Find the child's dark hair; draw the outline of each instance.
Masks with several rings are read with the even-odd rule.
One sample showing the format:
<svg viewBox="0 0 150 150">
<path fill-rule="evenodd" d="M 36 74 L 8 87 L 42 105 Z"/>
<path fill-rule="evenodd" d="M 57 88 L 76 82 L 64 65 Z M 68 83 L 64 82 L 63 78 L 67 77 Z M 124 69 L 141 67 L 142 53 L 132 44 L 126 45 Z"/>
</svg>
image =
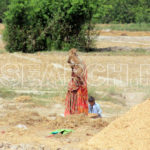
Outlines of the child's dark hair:
<svg viewBox="0 0 150 150">
<path fill-rule="evenodd" d="M 91 96 L 89 96 L 88 101 L 89 102 L 95 102 L 95 98 Z"/>
</svg>

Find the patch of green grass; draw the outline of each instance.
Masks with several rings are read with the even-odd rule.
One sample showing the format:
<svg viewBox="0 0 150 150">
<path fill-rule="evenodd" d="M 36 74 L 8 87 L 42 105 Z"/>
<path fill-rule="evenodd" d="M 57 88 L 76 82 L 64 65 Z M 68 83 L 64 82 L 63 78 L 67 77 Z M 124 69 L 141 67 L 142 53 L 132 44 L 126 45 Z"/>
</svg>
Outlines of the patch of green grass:
<svg viewBox="0 0 150 150">
<path fill-rule="evenodd" d="M 62 100 L 65 99 L 66 94 L 66 90 L 67 88 L 62 86 L 58 86 L 58 88 L 54 88 L 46 89 L 44 90 L 43 88 L 43 91 L 47 91 L 46 93 L 38 94 L 27 94 L 32 97 L 32 102 L 36 104 L 37 105 L 43 106 L 47 106 L 54 103 L 61 103 Z"/>
<path fill-rule="evenodd" d="M 50 101 L 42 99 L 36 97 L 32 97 L 31 102 L 38 106 L 45 106 L 49 105 Z"/>
<path fill-rule="evenodd" d="M 17 91 L 21 90 L 21 89 L 17 88 L 8 88 L 12 86 L 11 85 L 7 87 L 0 87 L 0 97 L 4 98 L 4 99 L 8 100 L 11 99 L 9 100 L 16 98 L 14 97 L 23 96 L 28 96 L 32 97 L 32 98 L 31 102 L 36 103 L 34 104 L 44 106 L 54 103 L 61 103 L 65 98 L 67 90 L 67 87 L 65 85 L 61 85 L 59 82 L 57 87 L 56 85 L 56 88 L 47 87 L 46 89 L 46 87 L 41 89 L 37 89 L 38 92 L 36 93 L 35 94 L 33 90 L 33 93 L 28 92 L 31 89 L 32 92 L 32 88 L 26 89 L 24 89 L 23 88 L 22 90 L 23 91 L 18 93 Z M 27 92 L 26 94 L 26 90 L 27 90 Z"/>
<path fill-rule="evenodd" d="M 145 23 L 137 24 L 131 23 L 133 24 L 107 24 L 109 25 L 98 24 L 95 26 L 95 30 L 102 30 L 107 29 L 114 30 L 129 31 L 150 31 L 150 23 Z"/>
<path fill-rule="evenodd" d="M 15 98 L 13 97 L 18 96 L 16 95 L 18 94 L 13 91 L 9 89 L 5 88 L 0 88 L 0 97 L 10 99 L 11 98 Z"/>
<path fill-rule="evenodd" d="M 97 55 L 104 56 L 141 56 L 150 55 L 150 51 L 143 49 L 133 49 L 126 51 L 128 50 L 124 50 L 110 51 L 99 51 L 99 52 L 98 54 L 98 50 L 94 49 L 96 50 L 93 49 L 93 52 L 88 52 L 90 53 L 94 53 L 92 54 L 96 53 Z"/>
<path fill-rule="evenodd" d="M 4 49 L 0 49 L 0 54 L 1 54 L 8 52 Z"/>
<path fill-rule="evenodd" d="M 120 94 L 121 90 L 121 89 L 114 86 L 109 86 L 111 87 L 107 87 L 103 90 L 108 93 L 110 94 L 108 95 L 116 95 Z"/>
<path fill-rule="evenodd" d="M 108 94 L 109 95 L 106 95 L 100 98 L 102 99 L 99 100 L 109 102 L 116 104 L 120 104 L 124 106 L 125 105 L 124 101 L 120 98 L 120 99 L 112 97 L 112 96 Z"/>
</svg>

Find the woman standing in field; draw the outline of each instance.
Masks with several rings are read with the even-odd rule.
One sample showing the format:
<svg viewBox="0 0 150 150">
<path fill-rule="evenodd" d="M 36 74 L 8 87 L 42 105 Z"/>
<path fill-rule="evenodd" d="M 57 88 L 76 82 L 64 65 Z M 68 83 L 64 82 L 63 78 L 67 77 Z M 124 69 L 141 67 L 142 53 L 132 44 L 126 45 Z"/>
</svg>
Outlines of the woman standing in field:
<svg viewBox="0 0 150 150">
<path fill-rule="evenodd" d="M 73 48 L 73 49 L 70 50 L 69 53 L 68 63 L 70 64 L 72 71 L 71 77 L 71 81 L 69 82 L 67 96 L 66 95 L 65 106 L 66 106 L 65 111 L 65 116 L 72 114 L 79 114 L 81 113 L 88 114 L 88 99 L 87 82 L 87 73 L 86 66 L 80 59 L 77 54 L 77 50 Z"/>
</svg>

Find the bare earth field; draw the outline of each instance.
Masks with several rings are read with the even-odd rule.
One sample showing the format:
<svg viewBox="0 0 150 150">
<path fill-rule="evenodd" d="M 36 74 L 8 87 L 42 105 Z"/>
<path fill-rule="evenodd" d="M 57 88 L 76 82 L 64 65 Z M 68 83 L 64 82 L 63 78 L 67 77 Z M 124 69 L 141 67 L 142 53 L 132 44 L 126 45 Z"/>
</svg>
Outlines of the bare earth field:
<svg viewBox="0 0 150 150">
<path fill-rule="evenodd" d="M 83 115 L 75 115 L 64 118 L 64 113 L 65 105 L 64 101 L 70 76 L 71 70 L 67 63 L 67 52 L 41 52 L 33 54 L 12 53 L 11 54 L 4 51 L 0 55 L 0 150 L 84 150 L 88 149 L 99 150 L 125 150 L 129 149 L 136 150 L 149 150 L 150 141 L 149 138 L 150 132 L 149 127 L 149 100 L 141 104 L 144 100 L 150 97 L 149 91 L 150 79 L 150 56 L 143 53 L 140 55 L 132 54 L 134 55 L 114 55 L 110 53 L 105 54 L 96 52 L 88 53 L 79 53 L 79 56 L 83 59 L 87 66 L 88 72 L 88 87 L 89 95 L 93 95 L 101 106 L 103 111 L 103 118 L 94 119 Z M 108 31 L 100 31 L 100 36 L 96 37 L 96 48 L 118 47 L 139 48 L 145 48 L 149 51 L 150 32 L 145 32 Z M 75 130 L 67 135 L 57 134 L 59 135 L 50 136 L 50 132 L 57 129 L 71 129 Z M 0 50 L 4 50 L 4 44 L 1 39 L 3 38 L 0 35 Z M 144 146 L 139 148 L 138 147 L 139 141 Z M 0 24 L 0 34 L 4 27 Z M 97 139 L 101 138 L 100 147 Z M 136 104 L 140 104 L 134 108 L 130 110 Z M 133 135 L 137 135 L 137 137 L 133 138 Z M 118 139 L 123 139 L 118 143 Z"/>
<path fill-rule="evenodd" d="M 102 34 L 102 36 L 95 37 L 96 41 L 95 43 L 97 48 L 101 48 L 114 47 L 125 47 L 129 49 L 132 48 L 136 49 L 137 48 L 148 48 L 146 49 L 150 50 L 150 36 L 140 36 L 140 34 L 139 32 L 139 36 L 116 36 L 115 34 L 110 36 L 111 35 L 107 36 Z"/>
<path fill-rule="evenodd" d="M 25 149 L 26 147 L 38 149 L 43 146 L 47 149 L 65 149 L 72 150 L 76 144 L 82 143 L 89 139 L 104 128 L 113 120 L 126 112 L 133 106 L 143 101 L 147 95 L 149 89 L 145 80 L 142 79 L 149 79 L 149 74 L 146 73 L 149 66 L 145 65 L 150 63 L 149 56 L 104 56 L 97 53 L 78 53 L 86 63 L 88 68 L 88 79 L 89 93 L 95 96 L 98 102 L 101 106 L 103 110 L 103 119 L 92 119 L 85 116 L 73 116 L 66 118 L 63 117 L 64 109 L 64 101 L 67 88 L 67 84 L 70 78 L 70 69 L 66 62 L 67 58 L 67 53 L 62 53 L 54 52 L 48 53 L 44 53 L 29 54 L 13 53 L 14 54 L 4 53 L 0 55 L 0 80 L 2 88 L 0 102 L 1 106 L 0 129 L 1 133 L 0 140 L 6 148 L 9 147 L 21 147 L 21 149 Z M 74 132 L 65 136 L 61 135 L 57 135 L 53 137 L 48 137 L 50 132 L 56 129 L 61 129 L 65 128 L 74 129 Z M 144 64 L 143 73 L 144 74 L 140 74 L 140 64 Z M 19 125 L 25 125 L 25 127 L 19 127 Z M 145 84 L 145 87 L 140 87 Z"/>
<path fill-rule="evenodd" d="M 106 30 L 96 31 L 95 43 L 95 47 L 98 48 L 116 47 L 125 47 L 130 49 L 131 48 L 146 48 L 150 50 L 150 32 L 140 31 L 136 32 L 132 31 L 133 32 L 127 31 L 112 31 L 108 29 L 109 30 Z"/>
</svg>

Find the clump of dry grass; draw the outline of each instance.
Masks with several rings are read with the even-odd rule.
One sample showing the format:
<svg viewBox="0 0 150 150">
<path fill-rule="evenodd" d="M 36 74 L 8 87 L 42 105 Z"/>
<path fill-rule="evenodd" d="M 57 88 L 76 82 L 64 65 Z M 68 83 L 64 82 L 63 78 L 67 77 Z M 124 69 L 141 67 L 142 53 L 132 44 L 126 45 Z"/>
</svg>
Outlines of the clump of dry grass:
<svg viewBox="0 0 150 150">
<path fill-rule="evenodd" d="M 90 120 L 92 119 L 83 114 L 77 114 L 79 115 L 75 114 L 77 115 L 73 115 L 65 117 L 65 120 L 64 117 L 57 117 L 56 120 L 54 120 L 50 121 L 48 126 L 53 129 L 66 128 L 76 129 L 81 126 L 87 125 L 92 127 L 95 128 L 102 128 L 106 127 L 109 123 L 107 121 L 100 118 L 95 120 Z"/>
<path fill-rule="evenodd" d="M 31 101 L 32 97 L 28 96 L 18 96 L 20 97 L 16 97 L 14 100 L 18 102 L 26 102 Z"/>
</svg>

